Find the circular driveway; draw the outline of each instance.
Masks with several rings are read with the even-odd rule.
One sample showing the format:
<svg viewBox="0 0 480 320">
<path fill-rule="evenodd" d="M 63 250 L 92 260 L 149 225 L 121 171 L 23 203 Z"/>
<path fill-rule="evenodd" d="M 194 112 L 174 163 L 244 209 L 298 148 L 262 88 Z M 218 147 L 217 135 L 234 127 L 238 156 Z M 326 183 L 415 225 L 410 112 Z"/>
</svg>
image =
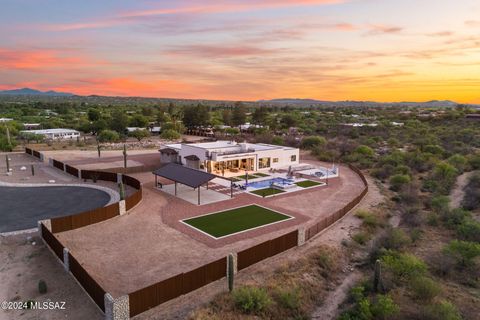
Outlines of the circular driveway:
<svg viewBox="0 0 480 320">
<path fill-rule="evenodd" d="M 70 215 L 86 211 L 105 206 L 110 200 L 110 195 L 106 192 L 95 188 L 75 186 L 57 186 L 35 187 L 8 187 L 0 186 L 0 233 L 33 228 L 37 227 L 37 221 L 50 218 Z"/>
</svg>

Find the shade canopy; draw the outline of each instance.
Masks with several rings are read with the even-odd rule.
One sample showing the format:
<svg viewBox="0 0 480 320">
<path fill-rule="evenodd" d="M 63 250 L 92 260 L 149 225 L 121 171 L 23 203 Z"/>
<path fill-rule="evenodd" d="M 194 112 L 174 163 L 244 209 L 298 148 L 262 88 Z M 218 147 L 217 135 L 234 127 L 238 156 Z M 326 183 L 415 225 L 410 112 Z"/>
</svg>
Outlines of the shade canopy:
<svg viewBox="0 0 480 320">
<path fill-rule="evenodd" d="M 173 163 L 169 163 L 152 172 L 154 175 L 163 177 L 170 180 L 195 188 L 200 186 L 215 178 L 216 176 L 212 174 L 202 171 L 186 167 L 179 164 Z"/>
</svg>

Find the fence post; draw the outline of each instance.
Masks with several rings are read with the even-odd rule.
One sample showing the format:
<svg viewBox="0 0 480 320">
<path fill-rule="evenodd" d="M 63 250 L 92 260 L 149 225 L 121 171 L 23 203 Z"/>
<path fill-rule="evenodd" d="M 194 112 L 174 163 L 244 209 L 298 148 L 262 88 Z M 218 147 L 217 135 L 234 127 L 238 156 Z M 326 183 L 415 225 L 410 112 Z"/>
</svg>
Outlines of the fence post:
<svg viewBox="0 0 480 320">
<path fill-rule="evenodd" d="M 104 297 L 105 307 L 105 320 L 126 320 L 130 319 L 129 300 L 129 296 L 125 295 L 115 299 L 108 293 L 105 293 Z"/>
<path fill-rule="evenodd" d="M 69 252 L 68 248 L 64 247 L 63 250 L 63 255 L 64 269 L 68 272 L 70 270 L 69 265 Z"/>
<path fill-rule="evenodd" d="M 121 200 L 120 202 L 119 200 L 119 215 L 123 215 L 127 213 L 126 206 L 126 202 L 125 200 Z"/>
<path fill-rule="evenodd" d="M 297 246 L 300 246 L 304 244 L 306 240 L 305 234 L 306 236 L 306 231 L 305 227 L 302 227 L 298 229 L 298 241 Z"/>
<path fill-rule="evenodd" d="M 48 158 L 48 165 L 53 167 L 53 159 L 52 158 Z"/>
</svg>

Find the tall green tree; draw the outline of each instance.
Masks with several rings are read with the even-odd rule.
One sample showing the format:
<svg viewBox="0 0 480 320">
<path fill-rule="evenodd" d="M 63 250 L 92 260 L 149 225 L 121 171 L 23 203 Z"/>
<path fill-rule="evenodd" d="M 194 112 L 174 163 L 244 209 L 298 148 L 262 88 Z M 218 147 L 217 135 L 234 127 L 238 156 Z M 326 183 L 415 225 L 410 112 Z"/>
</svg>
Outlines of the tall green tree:
<svg viewBox="0 0 480 320">
<path fill-rule="evenodd" d="M 232 119 L 232 123 L 234 126 L 238 126 L 244 124 L 246 121 L 246 117 L 247 109 L 245 105 L 241 102 L 236 102 L 233 110 Z"/>
</svg>

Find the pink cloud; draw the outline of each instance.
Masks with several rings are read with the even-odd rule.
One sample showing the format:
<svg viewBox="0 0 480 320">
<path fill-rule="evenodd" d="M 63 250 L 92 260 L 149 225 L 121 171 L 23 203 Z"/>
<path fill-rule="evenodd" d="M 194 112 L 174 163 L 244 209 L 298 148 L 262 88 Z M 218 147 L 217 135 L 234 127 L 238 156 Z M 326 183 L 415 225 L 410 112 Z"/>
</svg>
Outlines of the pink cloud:
<svg viewBox="0 0 480 320">
<path fill-rule="evenodd" d="M 400 33 L 403 29 L 402 27 L 386 25 L 378 24 L 372 24 L 368 26 L 368 30 L 366 34 L 369 35 L 389 34 L 393 34 Z"/>
<path fill-rule="evenodd" d="M 186 45 L 184 46 L 178 46 L 166 51 L 167 53 L 175 55 L 190 55 L 211 58 L 237 57 L 240 56 L 252 56 L 260 55 L 271 54 L 277 50 L 265 49 L 259 47 L 251 46 L 225 46 L 203 45 Z"/>
</svg>

